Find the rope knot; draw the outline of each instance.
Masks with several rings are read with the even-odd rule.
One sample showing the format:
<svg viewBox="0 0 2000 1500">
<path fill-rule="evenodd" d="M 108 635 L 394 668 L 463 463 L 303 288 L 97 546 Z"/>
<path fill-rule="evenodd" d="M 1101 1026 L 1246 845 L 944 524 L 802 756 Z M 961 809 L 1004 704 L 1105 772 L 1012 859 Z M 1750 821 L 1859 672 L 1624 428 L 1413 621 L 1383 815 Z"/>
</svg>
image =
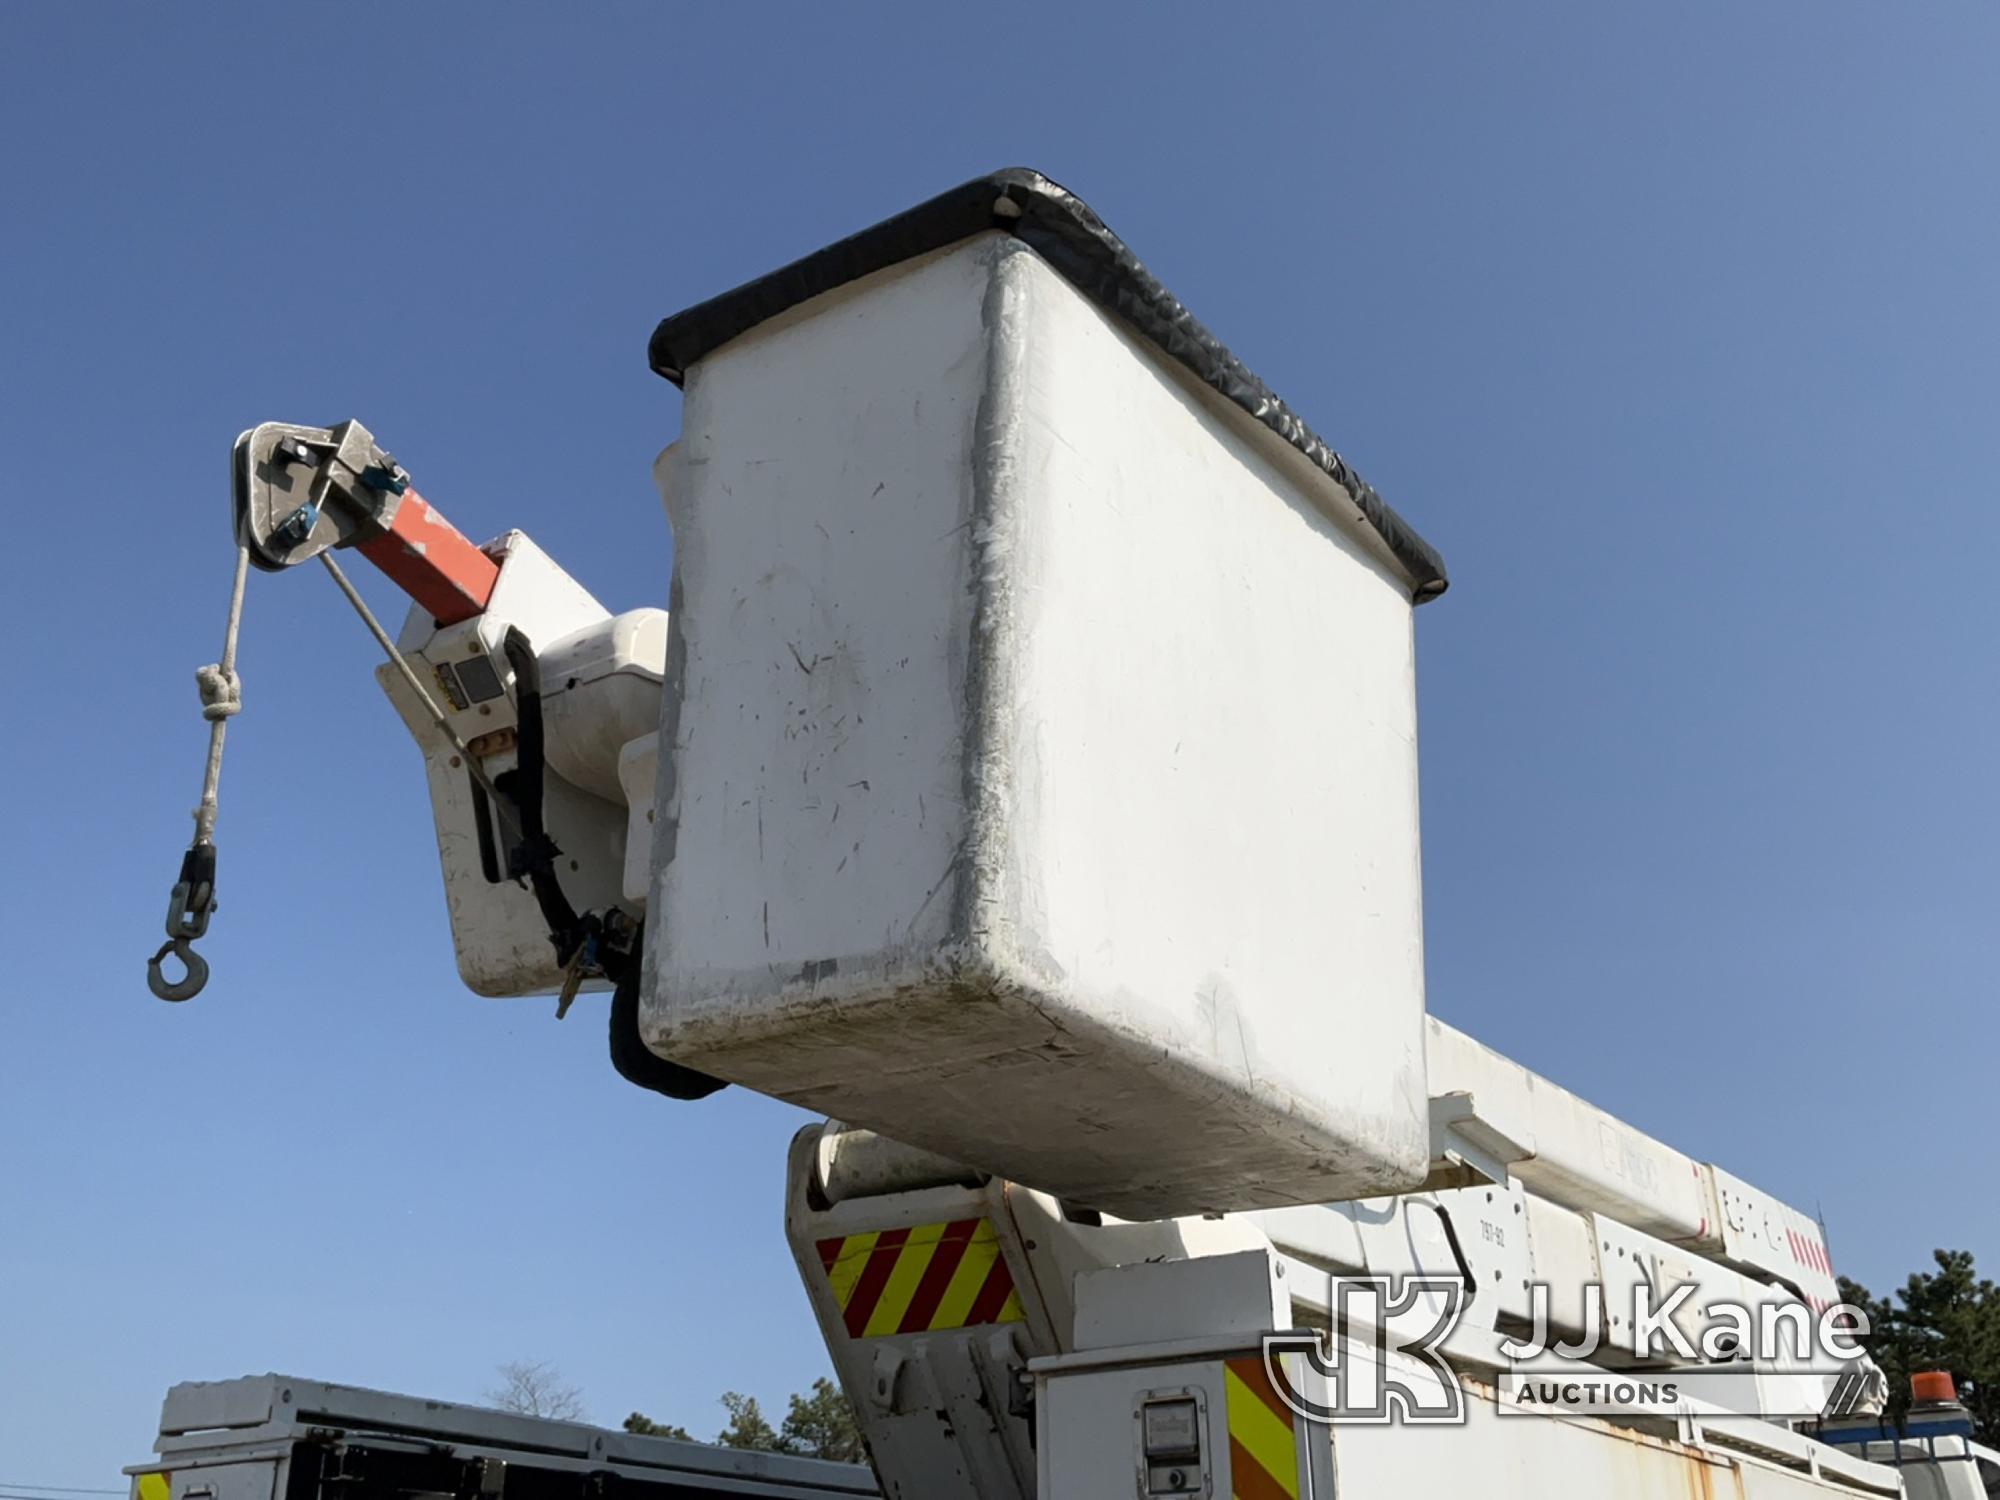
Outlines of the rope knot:
<svg viewBox="0 0 2000 1500">
<path fill-rule="evenodd" d="M 241 712 L 241 681 L 234 672 L 227 672 L 218 664 L 210 664 L 197 669 L 196 678 L 203 706 L 203 719 L 213 722 L 226 719 Z"/>
</svg>

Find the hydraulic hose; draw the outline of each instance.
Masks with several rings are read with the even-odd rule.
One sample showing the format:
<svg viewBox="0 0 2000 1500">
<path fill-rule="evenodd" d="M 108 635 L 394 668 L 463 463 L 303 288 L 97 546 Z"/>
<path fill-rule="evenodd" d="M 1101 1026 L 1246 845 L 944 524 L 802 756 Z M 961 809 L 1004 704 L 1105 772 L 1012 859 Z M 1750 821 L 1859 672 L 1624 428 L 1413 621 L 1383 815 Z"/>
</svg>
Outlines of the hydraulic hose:
<svg viewBox="0 0 2000 1500">
<path fill-rule="evenodd" d="M 509 858 L 510 872 L 527 876 L 561 961 L 567 966 L 580 945 L 601 934 L 603 924 L 592 916 L 579 916 L 562 887 L 554 865 L 560 850 L 547 834 L 544 821 L 545 743 L 538 661 L 526 636 L 510 627 L 502 647 L 515 674 L 517 726 L 517 771 L 511 788 L 520 820 L 521 840 Z M 609 1048 L 612 1064 L 621 1077 L 640 1087 L 679 1100 L 698 1100 L 727 1086 L 725 1081 L 659 1057 L 648 1048 L 639 1033 L 638 1006 L 642 970 L 643 924 L 628 947 L 620 949 L 599 943 L 594 959 L 615 986 L 609 1021 Z"/>
</svg>

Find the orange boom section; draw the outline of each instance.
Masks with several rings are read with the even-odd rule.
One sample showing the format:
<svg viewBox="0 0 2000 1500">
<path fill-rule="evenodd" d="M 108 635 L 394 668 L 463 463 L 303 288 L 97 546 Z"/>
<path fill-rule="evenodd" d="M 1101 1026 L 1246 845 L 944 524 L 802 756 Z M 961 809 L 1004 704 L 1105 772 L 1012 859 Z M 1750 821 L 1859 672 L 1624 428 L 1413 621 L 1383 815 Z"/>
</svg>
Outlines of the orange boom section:
<svg viewBox="0 0 2000 1500">
<path fill-rule="evenodd" d="M 499 574 L 499 566 L 411 489 L 402 495 L 387 533 L 358 544 L 356 549 L 442 625 L 453 625 L 481 614 L 487 606 Z"/>
</svg>

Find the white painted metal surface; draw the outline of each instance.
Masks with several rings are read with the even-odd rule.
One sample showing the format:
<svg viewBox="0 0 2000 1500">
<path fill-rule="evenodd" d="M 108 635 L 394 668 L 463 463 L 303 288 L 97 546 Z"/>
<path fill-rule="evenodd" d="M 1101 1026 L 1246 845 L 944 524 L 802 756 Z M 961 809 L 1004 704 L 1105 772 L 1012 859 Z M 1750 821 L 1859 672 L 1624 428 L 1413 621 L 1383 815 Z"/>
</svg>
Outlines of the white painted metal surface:
<svg viewBox="0 0 2000 1500">
<path fill-rule="evenodd" d="M 687 372 L 683 442 L 662 469 L 677 545 L 676 647 L 669 665 L 643 1029 L 677 1061 L 1131 1217 L 1376 1194 L 1420 1181 L 1427 1153 L 1410 580 L 1349 520 L 1346 495 L 1265 429 L 1212 397 L 1096 310 L 1020 243 L 991 234 L 824 297 L 725 346 Z"/>
<path fill-rule="evenodd" d="M 1504 1109 L 1507 1119 L 1527 1122 L 1516 1134 L 1532 1154 L 1509 1168 L 1534 1191 L 1573 1208 L 1606 1211 L 1633 1226 L 1674 1241 L 1703 1242 L 1712 1234 L 1714 1211 L 1700 1164 L 1432 1017 L 1426 1027 L 1432 1092 L 1467 1092 L 1483 1114 L 1490 1107 Z"/>
<path fill-rule="evenodd" d="M 1166 1343 L 1037 1359 L 1039 1500 L 1098 1500 L 1123 1495 L 1299 1496 L 1301 1500 L 1452 1500 L 1543 1500 L 1554 1495 L 1602 1500 L 1832 1500 L 1836 1497 L 1895 1497 L 1904 1494 L 1896 1472 L 1767 1425 L 1712 1427 L 1696 1417 L 1631 1424 L 1585 1416 L 1503 1415 L 1490 1385 L 1462 1377 L 1467 1419 L 1456 1425 L 1293 1422 L 1290 1434 L 1249 1407 L 1229 1360 L 1256 1356 L 1255 1342 L 1211 1352 Z M 1147 1401 L 1198 1393 L 1199 1458 L 1181 1464 L 1187 1488 L 1147 1490 L 1137 1413 Z M 1428 1372 L 1394 1350 L 1380 1355 L 1359 1344 L 1348 1351 L 1349 1360 L 1373 1363 L 1413 1388 L 1430 1384 Z"/>
<path fill-rule="evenodd" d="M 1066 1346 L 1074 1350 L 1100 1350 L 1135 1344 L 1157 1344 L 1226 1335 L 1254 1340 L 1265 1332 L 1291 1326 L 1291 1299 L 1284 1262 L 1265 1247 L 1206 1257 L 1120 1265 L 1078 1274 L 1074 1282 L 1075 1314 L 1073 1334 Z"/>
<path fill-rule="evenodd" d="M 1723 1256 L 1732 1262 L 1782 1278 L 1798 1286 L 1807 1301 L 1818 1309 L 1830 1306 L 1839 1300 L 1837 1277 L 1817 1221 L 1718 1167 L 1709 1167 L 1720 1206 Z"/>
<path fill-rule="evenodd" d="M 571 637 L 572 645 L 602 639 L 604 650 L 579 649 L 561 659 L 566 675 L 544 686 L 563 689 L 572 674 L 580 679 L 569 710 L 556 709 L 564 750 L 550 754 L 582 776 L 603 763 L 587 714 L 651 686 L 630 670 L 634 630 L 619 632 L 605 608 L 524 535 L 514 531 L 492 546 L 503 555 L 500 574 L 485 613 L 442 630 L 424 609 L 412 607 L 397 643 L 419 671 L 432 674 L 435 695 L 459 738 L 476 748 L 495 745 L 481 760 L 490 777 L 503 775 L 518 763 L 511 735 L 517 726 L 509 667 L 501 645 L 510 626 L 518 627 L 537 648 Z M 508 836 L 489 808 L 490 846 L 482 850 L 471 775 L 392 666 L 383 665 L 375 674 L 424 756 L 454 948 L 461 978 L 477 994 L 498 997 L 555 992 L 562 979 L 541 913 L 530 891 L 505 877 Z M 552 772 L 545 780 L 546 821 L 563 854 L 562 882 L 579 911 L 620 905 L 635 915 L 643 906 L 624 900 L 629 811 L 595 792 Z M 602 671 L 607 654 L 625 671 Z M 609 767 L 615 792 L 617 753 L 613 749 Z M 649 827 L 635 842 L 649 846 Z"/>
<path fill-rule="evenodd" d="M 890 1494 L 986 1493 L 964 1475 L 1025 1500 L 1026 1433 L 1017 1412 L 1002 1421 L 988 1398 L 995 1368 L 1032 1357 L 1042 1378 L 1042 1495 L 1130 1493 L 1105 1477 L 1134 1474 L 1132 1405 L 1143 1393 L 1220 1377 L 1220 1370 L 1190 1371 L 1192 1345 L 1242 1341 L 1256 1328 L 1327 1328 L 1338 1319 L 1328 1275 L 1465 1277 L 1471 1297 L 1443 1352 L 1472 1400 L 1468 1428 L 1392 1428 L 1385 1446 L 1349 1427 L 1315 1439 L 1341 1470 L 1343 1495 L 1488 1495 L 1492 1468 L 1501 1494 L 1582 1493 L 1631 1500 L 1657 1495 L 1894 1493 L 1894 1478 L 1748 1413 L 1819 1411 L 1832 1375 L 1786 1359 L 1694 1379 L 1680 1417 L 1656 1409 L 1608 1418 L 1497 1415 L 1495 1380 L 1546 1366 L 1520 1363 L 1501 1336 L 1528 1332 L 1530 1283 L 1552 1286 L 1553 1337 L 1572 1340 L 1583 1330 L 1582 1301 L 1609 1311 L 1598 1369 L 1630 1367 L 1629 1291 L 1644 1280 L 1659 1299 L 1686 1280 L 1700 1286 L 1679 1324 L 1697 1334 L 1708 1303 L 1794 1303 L 1789 1293 L 1685 1248 L 1534 1195 L 1519 1182 L 1364 1201 L 1132 1224 L 1070 1220 L 1052 1198 L 997 1179 L 974 1183 L 956 1163 L 913 1159 L 877 1137 L 855 1141 L 857 1158 L 841 1193 L 827 1194 L 824 1179 L 846 1130 L 804 1130 L 792 1148 L 787 1230 L 829 1349 L 881 1457 Z M 853 1334 L 836 1299 L 823 1246 L 906 1226 L 985 1217 L 994 1224 L 1027 1314 L 1010 1332 L 988 1327 Z M 1660 1346 L 1638 1368 L 1665 1372 L 1707 1365 Z M 1413 1338 L 1431 1325 L 1433 1313 L 1415 1309 L 1390 1324 Z M 1227 1486 L 1218 1440 L 1213 1478 Z"/>
<path fill-rule="evenodd" d="M 1342 1497 L 1442 1497 L 1476 1495 L 1483 1500 L 1538 1500 L 1551 1496 L 1589 1497 L 1593 1500 L 1725 1500 L 1790 1500 L 1794 1497 L 1895 1496 L 1901 1493 L 1893 1471 L 1853 1459 L 1775 1428 L 1759 1450 L 1731 1444 L 1726 1435 L 1687 1421 L 1674 1433 L 1652 1432 L 1591 1417 L 1514 1416 L 1501 1413 L 1491 1388 L 1467 1381 L 1467 1423 L 1417 1433 L 1406 1427 L 1338 1426 L 1330 1430 Z"/>
<path fill-rule="evenodd" d="M 542 686 L 548 768 L 579 788 L 620 806 L 626 801 L 619 779 L 619 754 L 630 742 L 656 734 L 669 622 L 665 609 L 641 608 L 598 621 L 551 642 L 535 641 Z M 638 841 L 649 847 L 650 837 Z"/>
<path fill-rule="evenodd" d="M 1479 1116 L 1504 1120 L 1516 1143 L 1507 1171 L 1545 1200 L 1585 1214 L 1602 1214 L 1624 1225 L 1746 1270 L 1791 1284 L 1815 1310 L 1832 1305 L 1838 1298 L 1836 1275 L 1819 1226 L 1810 1218 L 1724 1170 L 1688 1157 L 1432 1017 L 1426 1023 L 1429 1076 L 1433 1092 L 1463 1094 Z"/>
<path fill-rule="evenodd" d="M 617 775 L 628 816 L 628 832 L 624 849 L 622 893 L 629 910 L 644 909 L 651 887 L 652 830 L 655 820 L 655 802 L 658 779 L 659 735 L 657 731 L 628 742 L 619 753 Z"/>
</svg>

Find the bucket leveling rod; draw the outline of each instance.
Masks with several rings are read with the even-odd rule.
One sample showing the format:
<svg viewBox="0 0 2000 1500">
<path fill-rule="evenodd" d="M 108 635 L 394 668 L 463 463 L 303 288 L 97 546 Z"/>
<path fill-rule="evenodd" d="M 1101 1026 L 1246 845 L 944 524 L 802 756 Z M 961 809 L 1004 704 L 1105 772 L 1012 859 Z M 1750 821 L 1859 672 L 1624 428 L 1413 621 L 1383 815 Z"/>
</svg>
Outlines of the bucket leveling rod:
<svg viewBox="0 0 2000 1500">
<path fill-rule="evenodd" d="M 447 723 L 443 711 L 329 555 L 335 548 L 355 548 L 444 626 L 483 614 L 498 577 L 498 564 L 436 513 L 410 486 L 407 472 L 353 420 L 325 428 L 267 422 L 242 434 L 234 447 L 232 469 L 237 555 L 222 660 L 197 670 L 197 679 L 210 735 L 202 797 L 194 814 L 196 829 L 169 899 L 165 942 L 148 963 L 148 986 L 161 1000 L 189 1000 L 205 986 L 209 968 L 191 944 L 205 934 L 215 908 L 217 791 L 227 722 L 242 708 L 235 659 L 248 565 L 273 573 L 318 557 L 437 724 L 483 782 L 484 773 Z M 183 978 L 170 980 L 162 967 L 171 955 L 183 966 Z M 487 784 L 497 808 L 509 803 Z"/>
</svg>

